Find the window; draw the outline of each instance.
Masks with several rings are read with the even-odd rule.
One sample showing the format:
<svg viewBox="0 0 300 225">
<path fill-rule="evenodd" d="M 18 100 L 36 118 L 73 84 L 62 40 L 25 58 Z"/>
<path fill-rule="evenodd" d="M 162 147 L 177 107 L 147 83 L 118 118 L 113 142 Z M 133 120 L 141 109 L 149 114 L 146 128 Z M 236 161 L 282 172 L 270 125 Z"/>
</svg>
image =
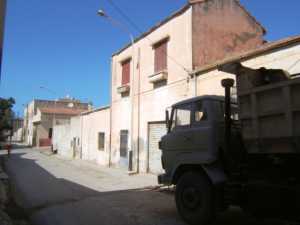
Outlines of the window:
<svg viewBox="0 0 300 225">
<path fill-rule="evenodd" d="M 238 109 L 237 104 L 231 104 L 231 119 L 235 121 L 237 121 L 239 118 Z M 222 120 L 225 116 L 225 103 L 223 102 L 222 101 L 221 106 Z"/>
<path fill-rule="evenodd" d="M 103 132 L 99 132 L 98 135 L 98 150 L 104 151 L 102 150 L 104 150 L 105 142 L 105 133 Z"/>
<path fill-rule="evenodd" d="M 197 102 L 195 106 L 195 110 L 194 115 L 195 122 L 198 122 L 207 121 L 208 117 L 207 112 L 203 107 L 202 102 Z"/>
<path fill-rule="evenodd" d="M 181 107 L 176 109 L 175 116 L 175 128 L 181 128 L 185 127 L 190 126 L 191 122 L 191 112 L 190 105 L 186 105 L 188 106 L 181 106 Z"/>
<path fill-rule="evenodd" d="M 121 63 L 122 67 L 122 80 L 121 82 L 122 86 L 128 84 L 129 84 L 130 80 L 130 65 L 131 59 L 128 59 L 126 60 Z"/>
<path fill-rule="evenodd" d="M 168 39 L 165 39 L 153 45 L 154 51 L 154 72 L 157 73 L 161 72 L 162 71 L 167 70 L 167 47 Z"/>
<path fill-rule="evenodd" d="M 51 139 L 52 139 L 53 133 L 53 128 L 49 128 L 48 134 L 48 138 Z"/>
<path fill-rule="evenodd" d="M 121 130 L 120 133 L 120 156 L 123 157 L 127 157 L 128 141 L 128 130 Z"/>
</svg>

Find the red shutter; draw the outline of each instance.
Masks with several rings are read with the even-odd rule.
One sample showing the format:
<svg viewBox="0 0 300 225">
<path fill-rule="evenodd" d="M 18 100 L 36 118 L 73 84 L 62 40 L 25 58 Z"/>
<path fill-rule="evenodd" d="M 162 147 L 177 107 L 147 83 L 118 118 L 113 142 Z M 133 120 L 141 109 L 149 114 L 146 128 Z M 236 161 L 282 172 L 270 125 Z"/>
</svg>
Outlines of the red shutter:
<svg viewBox="0 0 300 225">
<path fill-rule="evenodd" d="M 167 69 L 167 40 L 164 40 L 154 45 L 155 57 L 155 65 L 154 67 L 155 73 L 160 72 Z"/>
<path fill-rule="evenodd" d="M 125 85 L 129 83 L 130 81 L 130 64 L 131 60 L 130 59 L 125 61 L 122 64 L 122 85 Z"/>
</svg>

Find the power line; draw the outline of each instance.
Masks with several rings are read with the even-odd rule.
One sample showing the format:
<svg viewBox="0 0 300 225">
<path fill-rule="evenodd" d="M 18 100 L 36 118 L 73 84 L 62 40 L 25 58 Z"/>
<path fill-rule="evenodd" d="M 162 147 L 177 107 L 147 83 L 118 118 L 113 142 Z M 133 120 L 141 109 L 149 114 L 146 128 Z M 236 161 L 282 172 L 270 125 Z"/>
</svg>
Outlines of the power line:
<svg viewBox="0 0 300 225">
<path fill-rule="evenodd" d="M 132 20 L 131 19 L 127 14 L 123 12 L 123 10 L 114 3 L 113 0 L 107 0 L 110 4 L 126 21 L 137 31 L 141 34 L 145 32 Z M 163 53 L 171 60 L 185 71 L 185 72 L 190 73 L 190 71 L 181 64 L 173 57 L 169 55 L 168 55 L 167 51 L 163 50 Z M 152 43 L 154 42 L 147 36 L 145 36 L 146 39 Z"/>
<path fill-rule="evenodd" d="M 288 72 L 297 65 L 300 61 L 300 59 L 299 59 L 288 68 Z"/>
</svg>

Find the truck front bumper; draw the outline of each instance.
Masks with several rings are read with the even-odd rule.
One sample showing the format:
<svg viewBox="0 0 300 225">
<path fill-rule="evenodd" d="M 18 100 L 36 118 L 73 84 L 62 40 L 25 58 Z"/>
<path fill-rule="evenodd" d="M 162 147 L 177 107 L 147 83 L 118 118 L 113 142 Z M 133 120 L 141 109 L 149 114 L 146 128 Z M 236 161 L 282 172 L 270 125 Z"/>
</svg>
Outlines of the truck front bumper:
<svg viewBox="0 0 300 225">
<path fill-rule="evenodd" d="M 172 183 L 172 179 L 171 176 L 170 176 L 167 174 L 162 174 L 158 175 L 158 184 L 169 185 L 173 184 Z"/>
</svg>

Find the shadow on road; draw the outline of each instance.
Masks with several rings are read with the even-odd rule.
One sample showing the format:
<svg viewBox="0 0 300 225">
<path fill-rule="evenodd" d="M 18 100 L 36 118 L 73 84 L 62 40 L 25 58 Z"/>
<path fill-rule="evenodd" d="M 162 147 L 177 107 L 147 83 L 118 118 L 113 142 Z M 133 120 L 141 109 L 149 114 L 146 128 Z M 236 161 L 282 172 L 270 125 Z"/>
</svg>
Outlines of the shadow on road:
<svg viewBox="0 0 300 225">
<path fill-rule="evenodd" d="M 116 191 L 97 191 L 79 184 L 62 178 L 56 177 L 41 167 L 34 159 L 26 158 L 23 153 L 16 153 L 5 159 L 5 168 L 10 177 L 16 201 L 30 216 L 34 224 L 41 225 L 75 225 L 79 224 L 86 225 L 97 225 L 101 224 L 108 225 L 138 224 L 149 225 L 179 225 L 184 224 L 177 213 L 175 204 L 172 195 L 158 190 L 144 189 L 139 189 Z M 237 209 L 233 209 L 228 212 L 221 214 L 213 225 L 261 225 L 266 223 L 259 222 L 247 216 Z"/>
</svg>

